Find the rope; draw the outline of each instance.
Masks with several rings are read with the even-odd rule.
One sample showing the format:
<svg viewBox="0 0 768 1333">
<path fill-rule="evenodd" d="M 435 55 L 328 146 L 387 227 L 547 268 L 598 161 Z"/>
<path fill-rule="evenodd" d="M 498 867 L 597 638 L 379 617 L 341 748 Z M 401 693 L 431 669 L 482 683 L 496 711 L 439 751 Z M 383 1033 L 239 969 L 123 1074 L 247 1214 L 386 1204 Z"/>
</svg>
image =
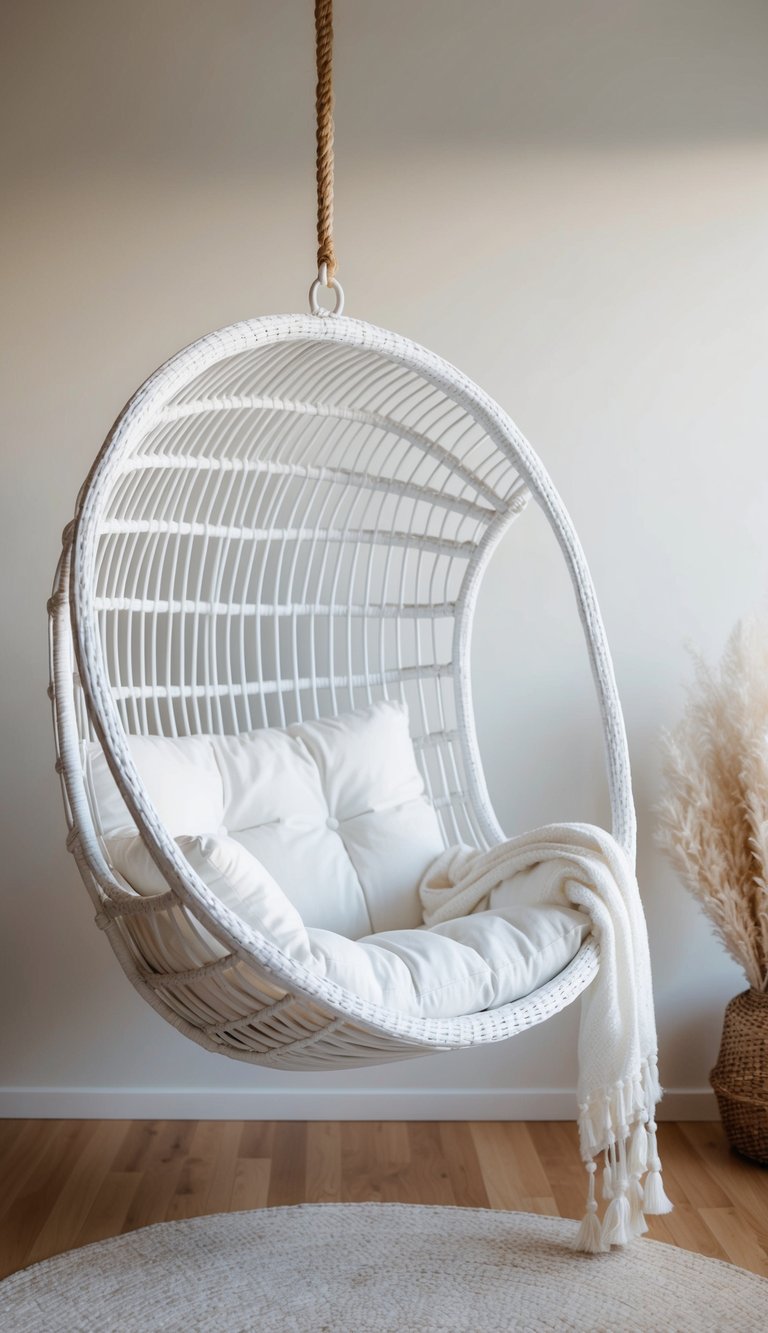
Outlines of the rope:
<svg viewBox="0 0 768 1333">
<path fill-rule="evenodd" d="M 333 280 L 337 267 L 333 238 L 334 131 L 333 114 L 334 102 L 332 64 L 333 47 L 332 0 L 315 0 L 316 60 L 317 74 L 316 97 L 316 151 L 318 271 L 326 264 L 327 280 Z"/>
</svg>

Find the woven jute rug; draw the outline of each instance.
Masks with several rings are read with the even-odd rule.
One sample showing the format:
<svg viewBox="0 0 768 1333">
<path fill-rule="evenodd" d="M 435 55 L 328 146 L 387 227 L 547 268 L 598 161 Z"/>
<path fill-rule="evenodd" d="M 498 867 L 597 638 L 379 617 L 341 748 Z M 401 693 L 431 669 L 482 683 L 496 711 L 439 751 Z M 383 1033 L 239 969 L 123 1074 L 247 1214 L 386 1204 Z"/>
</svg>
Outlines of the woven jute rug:
<svg viewBox="0 0 768 1333">
<path fill-rule="evenodd" d="M 647 1239 L 610 1254 L 586 1257 L 569 1249 L 576 1223 L 541 1216 L 455 1208 L 389 1204 L 321 1204 L 218 1215 L 149 1227 L 50 1259 L 0 1283 L 0 1329 L 5 1333 L 152 1333 L 156 1330 L 202 1333 L 411 1333 L 421 1330 L 482 1333 L 555 1330 L 604 1331 L 614 1333 L 706 1333 L 711 1330 L 745 1333 L 766 1329 L 768 1281 L 717 1260 L 707 1259 Z"/>
</svg>

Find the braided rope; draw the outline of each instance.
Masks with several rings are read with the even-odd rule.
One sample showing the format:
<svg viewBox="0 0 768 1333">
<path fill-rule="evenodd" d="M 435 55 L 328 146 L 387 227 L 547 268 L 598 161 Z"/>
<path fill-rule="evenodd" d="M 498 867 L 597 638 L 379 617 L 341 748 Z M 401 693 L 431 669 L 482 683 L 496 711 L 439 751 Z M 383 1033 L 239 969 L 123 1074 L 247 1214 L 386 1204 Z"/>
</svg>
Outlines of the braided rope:
<svg viewBox="0 0 768 1333">
<path fill-rule="evenodd" d="M 334 137 L 333 109 L 334 105 L 332 62 L 333 47 L 332 0 L 316 0 L 315 11 L 317 84 L 316 89 L 316 152 L 318 271 L 325 265 L 328 279 L 333 279 L 337 266 L 333 237 Z"/>
</svg>

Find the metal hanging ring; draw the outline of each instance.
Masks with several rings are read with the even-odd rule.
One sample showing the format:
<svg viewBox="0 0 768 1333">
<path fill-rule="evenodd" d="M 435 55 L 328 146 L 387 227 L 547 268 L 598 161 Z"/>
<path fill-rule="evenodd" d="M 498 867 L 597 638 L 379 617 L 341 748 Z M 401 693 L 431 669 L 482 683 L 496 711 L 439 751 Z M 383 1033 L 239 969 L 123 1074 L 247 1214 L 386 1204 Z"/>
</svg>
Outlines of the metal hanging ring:
<svg viewBox="0 0 768 1333">
<path fill-rule="evenodd" d="M 344 291 L 339 281 L 334 276 L 329 279 L 327 264 L 323 263 L 319 267 L 318 276 L 312 283 L 309 290 L 309 299 L 310 311 L 313 315 L 326 316 L 332 315 L 337 316 L 343 314 L 344 304 Z M 322 287 L 334 292 L 335 298 L 335 304 L 333 308 L 328 308 L 320 305 L 317 297 Z"/>
</svg>

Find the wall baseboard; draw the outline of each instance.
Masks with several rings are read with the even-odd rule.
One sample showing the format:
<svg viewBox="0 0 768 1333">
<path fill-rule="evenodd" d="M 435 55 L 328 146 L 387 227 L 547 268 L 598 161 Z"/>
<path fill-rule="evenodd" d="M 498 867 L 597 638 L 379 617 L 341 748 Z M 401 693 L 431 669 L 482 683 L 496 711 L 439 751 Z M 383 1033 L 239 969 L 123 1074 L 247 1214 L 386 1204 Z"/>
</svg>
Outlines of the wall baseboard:
<svg viewBox="0 0 768 1333">
<path fill-rule="evenodd" d="M 577 1099 L 573 1089 L 504 1089 L 482 1090 L 450 1089 L 372 1089 L 357 1091 L 317 1089 L 269 1090 L 78 1087 L 8 1087 L 0 1090 L 0 1118 L 295 1120 L 574 1120 Z M 714 1095 L 709 1088 L 668 1090 L 659 1108 L 658 1119 L 715 1120 L 718 1114 Z"/>
</svg>

